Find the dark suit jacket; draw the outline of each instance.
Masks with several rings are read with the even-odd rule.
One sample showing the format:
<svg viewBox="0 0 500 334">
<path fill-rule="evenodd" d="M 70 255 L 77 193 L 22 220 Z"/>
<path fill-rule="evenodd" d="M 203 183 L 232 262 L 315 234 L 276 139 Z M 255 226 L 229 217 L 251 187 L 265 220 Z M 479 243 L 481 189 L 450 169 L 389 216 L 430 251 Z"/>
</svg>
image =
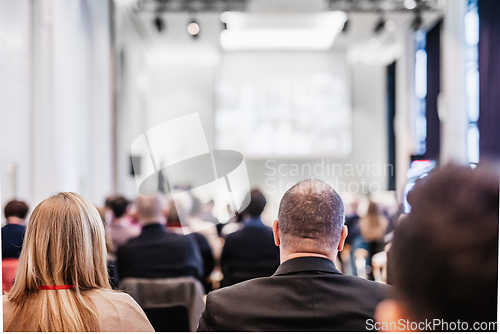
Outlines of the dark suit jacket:
<svg viewBox="0 0 500 334">
<path fill-rule="evenodd" d="M 228 235 L 224 245 L 221 257 L 221 266 L 223 277 L 221 283 L 221 287 L 232 285 L 250 279 L 260 277 L 268 277 L 274 274 L 280 263 L 279 256 L 279 248 L 275 245 L 272 231 L 269 227 L 265 226 L 259 218 L 253 218 L 245 223 L 242 229 Z"/>
<path fill-rule="evenodd" d="M 214 268 L 215 261 L 212 250 L 206 238 L 200 233 L 195 232 L 190 234 L 190 235 L 196 242 L 199 248 L 203 261 L 203 285 L 206 293 L 212 290 L 212 283 L 208 281 L 208 277 L 209 278 Z"/>
<path fill-rule="evenodd" d="M 19 258 L 23 243 L 25 231 L 25 226 L 14 224 L 8 224 L 1 229 L 2 243 L 2 259 L 7 258 Z"/>
<path fill-rule="evenodd" d="M 150 224 L 143 227 L 141 234 L 137 237 L 130 240 L 124 245 L 120 247 L 117 252 L 117 263 L 118 275 L 120 280 L 126 277 L 143 278 L 163 278 L 187 276 L 191 276 L 200 279 L 203 277 L 203 263 L 199 249 L 194 239 L 189 236 L 167 232 L 162 224 Z"/>
<path fill-rule="evenodd" d="M 372 318 L 377 304 L 388 296 L 390 290 L 389 286 L 352 276 L 342 275 L 330 260 L 319 257 L 303 257 L 289 260 L 283 263 L 272 277 L 255 279 L 210 292 L 207 297 L 206 306 L 199 323 L 198 331 L 366 331 L 366 321 Z"/>
</svg>

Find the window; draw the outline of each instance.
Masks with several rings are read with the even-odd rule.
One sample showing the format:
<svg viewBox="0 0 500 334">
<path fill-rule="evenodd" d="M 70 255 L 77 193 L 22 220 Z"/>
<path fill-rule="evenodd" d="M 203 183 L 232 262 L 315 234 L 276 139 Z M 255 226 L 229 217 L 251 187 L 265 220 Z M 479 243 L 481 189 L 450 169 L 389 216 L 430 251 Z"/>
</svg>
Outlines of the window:
<svg viewBox="0 0 500 334">
<path fill-rule="evenodd" d="M 479 131 L 477 122 L 479 118 L 479 82 L 478 59 L 479 25 L 479 19 L 477 5 L 477 0 L 469 0 L 467 12 L 464 18 L 465 22 L 466 59 L 466 80 L 466 105 L 469 122 L 467 137 L 467 146 L 468 158 L 470 163 L 477 163 L 479 160 Z"/>
</svg>

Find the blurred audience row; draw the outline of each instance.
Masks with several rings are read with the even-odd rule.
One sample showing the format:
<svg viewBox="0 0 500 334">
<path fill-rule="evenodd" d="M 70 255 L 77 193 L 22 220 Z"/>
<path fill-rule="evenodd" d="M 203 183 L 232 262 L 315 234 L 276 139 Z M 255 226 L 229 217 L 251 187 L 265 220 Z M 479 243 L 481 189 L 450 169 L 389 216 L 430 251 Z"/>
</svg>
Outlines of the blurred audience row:
<svg viewBox="0 0 500 334">
<path fill-rule="evenodd" d="M 251 190 L 249 206 L 228 223 L 220 224 L 213 214 L 213 201 L 205 203 L 190 195 L 183 203 L 166 202 L 163 196 L 139 196 L 133 203 L 122 196 L 112 196 L 106 199 L 104 208 L 98 209 L 107 251 L 106 262 L 110 288 L 128 291 L 139 304 L 140 317 L 145 316 L 153 326 L 143 323 L 135 330 L 194 330 L 202 309 L 194 296 L 209 294 L 205 311 L 201 317 L 198 330 L 234 331 L 247 330 L 267 331 L 298 330 L 368 330 L 368 320 L 386 323 L 397 322 L 397 317 L 419 321 L 440 317 L 445 320 L 496 321 L 498 225 L 498 175 L 488 169 L 448 166 L 421 180 L 409 196 L 413 211 L 406 216 L 397 208 L 383 206 L 366 197 L 364 211 L 358 208 L 359 200 L 353 200 L 346 208 L 336 192 L 320 180 L 306 180 L 291 188 L 282 199 L 277 220 L 271 229 L 261 218 L 267 201 L 260 190 Z M 6 225 L 2 229 L 3 293 L 12 289 L 17 266 L 17 281 L 25 272 L 28 259 L 17 260 L 29 237 L 25 236 L 28 205 L 14 199 L 5 206 Z M 161 300 L 177 294 L 187 302 L 179 311 L 167 306 L 173 320 L 165 321 L 165 313 L 158 313 L 158 306 L 150 307 L 151 299 Z M 71 201 L 80 205 L 88 202 L 79 196 L 69 193 L 62 193 L 41 203 L 31 215 L 30 224 L 35 224 L 46 201 Z M 308 320 L 304 284 L 311 284 L 311 298 L 325 309 L 313 317 L 320 322 L 314 325 Z M 56 290 L 59 285 L 74 288 L 75 284 L 58 285 L 55 279 L 45 282 L 42 273 L 32 278 Z M 171 327 L 180 318 L 191 318 L 189 327 Z M 21 288 L 14 287 L 9 300 L 21 300 Z M 155 284 L 162 284 L 170 281 L 168 291 L 154 288 Z M 24 325 L 11 323 L 8 328 L 14 330 L 22 329 Z M 380 283 L 395 285 L 394 291 Z M 368 286 L 365 279 L 379 282 Z M 65 280 L 79 280 L 71 274 Z M 128 330 L 114 325 L 113 330 Z M 183 278 L 191 278 L 187 287 Z M 376 319 L 373 313 L 379 303 Z M 40 243 L 35 243 L 30 247 L 40 247 Z M 82 326 L 88 331 L 95 327 Z M 13 313 L 21 314 L 20 308 Z"/>
<path fill-rule="evenodd" d="M 189 211 L 172 201 L 166 203 L 159 197 L 139 197 L 134 203 L 122 196 L 111 196 L 106 199 L 104 208 L 97 208 L 105 225 L 108 255 L 108 265 L 112 286 L 117 287 L 120 277 L 142 277 L 149 278 L 191 276 L 195 277 L 201 281 L 207 293 L 214 288 L 229 286 L 252 278 L 271 276 L 279 266 L 279 249 L 274 243 L 272 231 L 260 218 L 267 201 L 261 191 L 255 189 L 250 192 L 250 204 L 244 211 L 238 214 L 227 224 L 218 224 L 218 220 L 212 215 L 213 201 L 205 203 L 194 197 L 189 198 Z M 347 211 L 345 223 L 349 232 L 344 249 L 336 263 L 344 273 L 374 279 L 371 268 L 371 259 L 373 255 L 384 250 L 385 242 L 384 237 L 393 230 L 394 224 L 388 224 L 389 220 L 394 218 L 380 212 L 378 204 L 370 200 L 365 214 L 361 219 L 357 213 L 358 199 L 351 203 L 351 209 Z M 21 250 L 25 228 L 25 220 L 29 210 L 27 204 L 21 201 L 13 200 L 6 205 L 5 212 L 7 223 L 2 229 L 2 259 L 18 258 Z M 364 260 L 362 267 L 356 265 L 356 258 Z"/>
</svg>

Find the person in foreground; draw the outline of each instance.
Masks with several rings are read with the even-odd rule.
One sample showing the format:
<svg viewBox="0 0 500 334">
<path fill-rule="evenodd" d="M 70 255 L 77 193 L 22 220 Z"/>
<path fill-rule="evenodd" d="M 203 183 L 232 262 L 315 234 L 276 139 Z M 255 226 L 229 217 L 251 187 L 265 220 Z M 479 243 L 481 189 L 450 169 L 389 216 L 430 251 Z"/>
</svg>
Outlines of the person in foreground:
<svg viewBox="0 0 500 334">
<path fill-rule="evenodd" d="M 154 331 L 146 316 L 138 304 L 127 294 L 112 291 L 109 284 L 107 271 L 104 226 L 96 209 L 88 200 L 74 193 L 60 193 L 41 202 L 34 210 L 27 225 L 26 235 L 13 288 L 3 299 L 3 331 L 46 331 L 50 332 L 91 331 Z"/>
<path fill-rule="evenodd" d="M 395 298 L 384 301 L 378 307 L 376 313 L 376 322 L 369 325 L 377 330 L 396 331 L 422 330 L 429 331 L 454 331 L 459 330 L 474 331 L 478 330 L 497 331 L 498 265 L 499 201 L 499 173 L 488 169 L 451 166 L 447 166 L 430 174 L 417 183 L 408 195 L 408 200 L 411 205 L 411 212 L 401 220 L 394 234 L 393 243 L 389 253 L 388 266 L 395 289 Z"/>
<path fill-rule="evenodd" d="M 198 331 L 366 331 L 366 321 L 372 318 L 376 305 L 388 296 L 391 287 L 356 277 L 343 275 L 335 268 L 334 261 L 338 251 L 342 249 L 348 231 L 344 224 L 344 209 L 342 200 L 332 188 L 322 181 L 311 179 L 300 182 L 287 191 L 281 201 L 279 209 L 278 220 L 274 222 L 273 229 L 275 243 L 279 246 L 281 263 L 274 275 L 270 277 L 252 279 L 232 286 L 211 292 L 207 297 L 206 308 L 200 319 Z"/>
</svg>

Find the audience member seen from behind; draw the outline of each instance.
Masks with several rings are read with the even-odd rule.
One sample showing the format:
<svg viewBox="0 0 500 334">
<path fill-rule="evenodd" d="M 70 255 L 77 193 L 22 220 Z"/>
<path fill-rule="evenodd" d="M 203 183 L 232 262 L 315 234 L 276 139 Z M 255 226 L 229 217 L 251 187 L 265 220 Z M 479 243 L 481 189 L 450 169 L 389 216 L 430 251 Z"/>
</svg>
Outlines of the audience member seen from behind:
<svg viewBox="0 0 500 334">
<path fill-rule="evenodd" d="M 384 250 L 384 237 L 387 229 L 388 221 L 386 217 L 380 213 L 377 203 L 370 200 L 366 214 L 359 220 L 359 226 L 361 235 L 367 251 L 366 264 L 371 267 L 372 257 L 375 254 Z M 373 280 L 373 275 L 370 271 L 368 277 Z"/>
<path fill-rule="evenodd" d="M 221 259 L 221 269 L 223 274 L 223 278 L 221 282 L 221 287 L 229 286 L 253 278 L 271 276 L 275 272 L 279 265 L 279 249 L 274 243 L 272 229 L 264 225 L 261 219 L 261 214 L 266 206 L 266 200 L 263 194 L 258 190 L 252 190 L 250 193 L 250 201 L 249 205 L 244 211 L 249 215 L 245 221 L 242 229 L 228 235 L 223 248 Z"/>
<path fill-rule="evenodd" d="M 107 225 L 107 232 L 112 243 L 112 248 L 114 252 L 121 246 L 125 244 L 129 240 L 134 237 L 138 236 L 140 232 L 136 227 L 132 225 L 129 217 L 128 216 L 128 211 L 131 203 L 125 197 L 121 196 L 117 196 L 108 201 L 107 202 L 113 213 L 111 224 Z"/>
<path fill-rule="evenodd" d="M 202 204 L 200 200 L 196 197 L 192 197 L 192 202 L 191 207 L 187 221 L 190 228 L 193 232 L 197 232 L 203 235 L 206 239 L 210 245 L 215 260 L 218 264 L 221 256 L 222 247 L 222 243 L 216 226 L 211 222 L 202 220 Z"/>
<path fill-rule="evenodd" d="M 395 231 L 388 264 L 392 281 L 395 287 L 395 299 L 385 300 L 377 309 L 376 318 L 379 323 L 378 328 L 385 330 L 408 330 L 416 328 L 400 327 L 401 323 L 426 321 L 433 323 L 434 319 L 440 322 L 430 329 L 438 331 L 457 330 L 483 330 L 496 331 L 497 309 L 499 202 L 499 173 L 479 166 L 475 169 L 456 166 L 447 166 L 433 172 L 416 184 L 407 197 L 412 211 L 401 220 Z M 458 321 L 463 324 L 469 328 L 456 328 Z M 475 322 L 483 323 L 480 328 L 473 328 Z"/>
<path fill-rule="evenodd" d="M 166 231 L 162 201 L 160 197 L 141 196 L 136 199 L 136 208 L 138 217 L 143 227 L 140 235 L 119 248 L 117 252 L 117 267 L 120 280 L 127 277 L 136 278 L 163 278 L 189 276 L 202 280 L 203 274 L 203 261 L 197 244 L 191 237 Z"/>
<path fill-rule="evenodd" d="M 32 331 L 66 332 L 75 331 L 87 332 L 94 331 L 154 331 L 141 308 L 129 295 L 112 291 L 109 284 L 106 263 L 106 250 L 103 224 L 95 207 L 83 197 L 73 193 L 61 193 L 43 201 L 34 209 L 27 227 L 25 242 L 20 257 L 19 266 L 13 288 L 3 299 L 3 311 L 4 331 Z"/>
<path fill-rule="evenodd" d="M 225 224 L 220 224 L 219 220 L 213 215 L 214 205 L 215 207 L 215 203 L 212 199 L 202 205 L 202 210 L 201 219 L 204 221 L 212 222 L 217 228 L 219 236 L 221 236 L 221 230 L 224 225 Z"/>
<path fill-rule="evenodd" d="M 335 267 L 334 262 L 338 252 L 342 249 L 348 231 L 344 224 L 344 209 L 341 197 L 329 186 L 320 180 L 306 180 L 297 184 L 286 192 L 280 203 L 278 219 L 273 226 L 274 240 L 280 251 L 281 264 L 274 275 L 270 277 L 254 279 L 229 287 L 211 292 L 207 297 L 206 308 L 200 320 L 198 331 L 366 331 L 366 321 L 372 319 L 376 305 L 385 298 L 390 291 L 388 286 L 352 276 L 342 275 Z"/>
<path fill-rule="evenodd" d="M 18 258 L 22 248 L 25 231 L 25 220 L 29 209 L 27 204 L 21 201 L 13 200 L 6 204 L 4 211 L 7 222 L 6 226 L 2 227 L 1 231 L 2 241 L 2 259 L 11 258 Z"/>
<path fill-rule="evenodd" d="M 360 233 L 359 222 L 360 217 L 357 212 L 358 208 L 358 199 L 354 198 L 349 204 L 346 211 L 345 216 L 345 225 L 348 229 L 348 233 L 347 237 L 345 241 L 344 248 L 340 253 L 340 257 L 342 262 L 342 273 L 357 276 L 357 273 L 354 253 L 357 247 L 363 246 L 362 238 Z"/>
<path fill-rule="evenodd" d="M 171 201 L 168 206 L 167 225 L 167 232 L 173 232 L 179 234 L 186 234 L 193 238 L 198 246 L 202 257 L 203 263 L 203 281 L 202 281 L 205 291 L 208 292 L 212 290 L 212 283 L 210 279 L 210 276 L 214 268 L 214 258 L 212 250 L 205 236 L 199 233 L 190 231 L 189 227 L 183 227 L 179 215 L 175 202 Z"/>
</svg>

